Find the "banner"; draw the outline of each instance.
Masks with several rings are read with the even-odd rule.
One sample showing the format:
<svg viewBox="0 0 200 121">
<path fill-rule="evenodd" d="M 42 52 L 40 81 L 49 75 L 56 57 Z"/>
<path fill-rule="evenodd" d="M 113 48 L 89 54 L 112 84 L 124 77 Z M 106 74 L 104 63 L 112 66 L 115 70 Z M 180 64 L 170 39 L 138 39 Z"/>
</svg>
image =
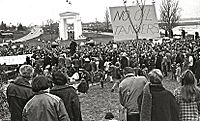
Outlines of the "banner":
<svg viewBox="0 0 200 121">
<path fill-rule="evenodd" d="M 1 65 L 5 63 L 7 64 L 5 65 L 9 65 L 24 64 L 26 62 L 26 58 L 27 56 L 31 57 L 33 55 L 31 54 L 27 54 L 25 55 L 8 56 L 4 56 L 0 57 L 0 63 Z"/>
<path fill-rule="evenodd" d="M 114 38 L 115 41 L 130 40 L 136 39 L 136 36 L 135 31 L 134 31 L 127 14 L 125 11 L 125 7 L 123 6 L 119 6 L 121 7 L 110 7 L 110 12 L 112 25 Z M 159 30 L 158 21 L 156 16 L 155 7 L 154 5 L 146 5 L 145 4 L 143 13 L 144 13 L 142 24 L 141 23 L 139 34 L 138 34 L 140 39 L 147 38 L 145 39 L 150 39 L 159 37 Z M 141 21 L 141 9 L 138 7 L 140 6 L 127 6 L 128 11 L 130 15 L 131 19 L 133 23 L 136 28 L 138 27 Z"/>
</svg>

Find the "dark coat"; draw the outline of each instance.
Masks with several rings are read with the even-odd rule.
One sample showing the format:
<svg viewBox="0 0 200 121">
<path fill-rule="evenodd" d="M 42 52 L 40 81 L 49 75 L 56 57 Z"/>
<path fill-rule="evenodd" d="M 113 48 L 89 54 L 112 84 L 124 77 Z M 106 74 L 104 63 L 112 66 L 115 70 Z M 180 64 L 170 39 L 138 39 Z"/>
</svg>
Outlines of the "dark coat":
<svg viewBox="0 0 200 121">
<path fill-rule="evenodd" d="M 159 54 L 156 60 L 156 68 L 161 70 L 162 69 L 161 66 L 162 60 L 162 56 L 160 55 Z"/>
<path fill-rule="evenodd" d="M 194 66 L 195 70 L 195 77 L 196 77 L 198 82 L 199 82 L 200 76 L 200 60 L 197 60 Z"/>
<path fill-rule="evenodd" d="M 89 82 L 88 82 L 84 79 L 83 78 L 77 87 L 78 92 L 85 93 L 87 93 L 89 88 Z"/>
<path fill-rule="evenodd" d="M 75 68 L 79 68 L 81 65 L 80 60 L 76 58 L 72 60 L 72 65 L 73 63 Z"/>
<path fill-rule="evenodd" d="M 44 64 L 43 66 L 45 66 L 43 68 L 44 70 L 47 65 L 51 65 L 51 57 L 47 55 L 44 56 L 44 62 L 43 60 Z"/>
<path fill-rule="evenodd" d="M 87 62 L 83 64 L 83 68 L 87 71 L 89 72 L 92 71 L 92 66 L 90 62 Z"/>
<path fill-rule="evenodd" d="M 7 99 L 9 106 L 9 110 L 11 114 L 11 121 L 22 121 L 22 112 L 25 105 L 32 96 L 33 98 L 33 94 L 34 94 L 30 85 L 28 81 L 29 80 L 22 77 L 18 77 L 15 81 L 10 83 L 7 89 L 6 95 L 7 93 Z"/>
<path fill-rule="evenodd" d="M 129 66 L 129 61 L 127 57 L 123 56 L 122 57 L 120 62 L 121 64 L 121 68 L 124 69 L 124 68 Z"/>
<path fill-rule="evenodd" d="M 77 43 L 73 41 L 70 43 L 70 52 L 72 56 L 76 51 Z"/>
<path fill-rule="evenodd" d="M 122 75 L 121 76 L 120 69 L 120 68 L 115 66 L 111 66 L 111 71 L 113 79 L 120 79 Z"/>
<path fill-rule="evenodd" d="M 59 85 L 61 86 L 55 85 L 50 91 L 50 93 L 55 95 L 61 98 L 64 102 L 65 107 L 69 115 L 70 119 L 70 121 L 82 121 L 81 112 L 79 99 L 77 94 L 76 93 L 76 89 L 75 91 L 74 87 L 67 85 Z"/>
<path fill-rule="evenodd" d="M 161 85 L 150 85 L 150 90 L 152 97 L 151 117 L 151 121 L 179 121 L 179 107 L 175 99 L 175 98 L 172 93 L 167 90 Z M 138 103 L 139 109 L 141 109 L 143 93 L 138 97 Z M 145 104 L 143 105 L 147 105 L 149 104 Z"/>
</svg>

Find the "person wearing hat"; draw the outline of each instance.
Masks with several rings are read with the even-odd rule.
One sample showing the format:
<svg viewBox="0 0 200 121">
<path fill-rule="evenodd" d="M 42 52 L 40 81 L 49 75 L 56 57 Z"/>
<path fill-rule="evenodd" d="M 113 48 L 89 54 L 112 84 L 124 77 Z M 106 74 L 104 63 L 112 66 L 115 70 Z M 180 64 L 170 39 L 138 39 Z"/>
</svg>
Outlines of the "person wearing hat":
<svg viewBox="0 0 200 121">
<path fill-rule="evenodd" d="M 61 98 L 64 102 L 65 107 L 69 115 L 70 121 L 82 121 L 81 111 L 80 107 L 80 103 L 79 98 L 76 92 L 76 89 L 72 86 L 68 85 L 68 80 L 67 78 L 62 72 L 58 71 L 56 73 L 55 71 L 52 75 L 53 78 L 52 78 L 54 85 L 52 89 L 51 88 L 50 93 L 55 95 Z"/>
<path fill-rule="evenodd" d="M 163 76 L 162 72 L 158 69 L 152 69 L 154 70 L 150 71 L 148 75 L 149 77 L 150 82 L 146 83 L 146 84 L 141 95 L 138 98 L 138 108 L 140 112 L 140 121 L 179 121 L 179 110 L 178 105 L 173 94 L 169 91 L 164 88 L 162 84 Z"/>
<path fill-rule="evenodd" d="M 138 108 L 137 101 L 138 96 L 142 93 L 143 88 L 145 85 L 147 81 L 147 79 L 143 76 L 138 76 L 136 77 L 134 73 L 134 69 L 130 67 L 125 67 L 124 70 L 125 77 L 124 77 L 119 85 L 119 93 L 120 103 L 122 107 L 123 110 L 119 112 L 125 112 L 127 119 L 124 120 L 130 121 L 134 121 L 139 119 L 139 112 Z"/>
<path fill-rule="evenodd" d="M 25 106 L 23 110 L 22 117 L 23 117 L 22 120 L 25 121 L 70 121 L 68 114 L 66 110 L 63 102 L 62 99 L 55 95 L 51 94 L 48 92 L 50 85 L 48 78 L 43 75 L 38 75 L 40 76 L 35 77 L 32 82 L 32 89 L 35 93 L 34 97 L 29 100 Z"/>
<path fill-rule="evenodd" d="M 12 82 L 9 85 L 6 92 L 8 104 L 9 104 L 9 110 L 11 114 L 11 121 L 22 121 L 22 112 L 25 105 L 32 96 L 33 96 L 34 92 L 32 90 L 30 82 L 31 82 L 34 71 L 34 69 L 29 65 L 22 65 L 19 69 L 19 76 Z"/>
</svg>

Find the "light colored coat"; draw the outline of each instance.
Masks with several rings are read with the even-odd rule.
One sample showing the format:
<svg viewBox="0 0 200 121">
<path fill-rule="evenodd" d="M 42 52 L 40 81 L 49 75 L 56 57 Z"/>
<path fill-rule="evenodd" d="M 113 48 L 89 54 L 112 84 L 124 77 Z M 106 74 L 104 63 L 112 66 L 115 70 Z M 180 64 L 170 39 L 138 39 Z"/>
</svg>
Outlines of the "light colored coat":
<svg viewBox="0 0 200 121">
<path fill-rule="evenodd" d="M 119 91 L 120 101 L 121 105 L 125 107 L 126 108 L 127 108 L 128 113 L 134 112 L 138 112 L 139 110 L 138 111 L 137 99 L 140 94 L 141 94 L 144 87 L 147 81 L 147 79 L 143 76 L 134 76 L 134 74 L 130 73 L 126 75 L 126 76 L 119 85 Z"/>
</svg>

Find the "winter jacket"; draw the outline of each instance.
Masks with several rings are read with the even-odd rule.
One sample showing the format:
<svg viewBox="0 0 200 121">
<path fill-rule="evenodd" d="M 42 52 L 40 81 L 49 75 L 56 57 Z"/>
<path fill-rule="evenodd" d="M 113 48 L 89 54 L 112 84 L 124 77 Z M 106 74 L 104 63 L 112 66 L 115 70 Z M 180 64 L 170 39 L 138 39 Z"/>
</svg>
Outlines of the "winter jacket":
<svg viewBox="0 0 200 121">
<path fill-rule="evenodd" d="M 172 93 L 167 90 L 160 84 L 156 84 L 154 85 L 150 84 L 149 87 L 149 95 L 148 93 L 144 93 L 146 86 L 145 87 L 142 94 L 138 97 L 138 104 L 140 112 L 140 117 L 142 120 L 143 121 L 179 121 L 179 108 L 174 96 L 173 95 Z M 152 97 L 150 98 L 146 99 L 144 98 L 147 97 Z M 147 96 L 148 95 L 150 96 Z"/>
<path fill-rule="evenodd" d="M 76 89 L 75 91 L 74 87 L 67 85 L 55 85 L 50 91 L 50 93 L 55 95 L 61 98 L 64 102 L 65 107 L 69 115 L 70 119 L 70 121 L 82 121 L 81 112 L 79 98 L 77 94 L 76 93 Z"/>
<path fill-rule="evenodd" d="M 138 96 L 142 93 L 143 88 L 145 85 L 147 81 L 147 79 L 143 76 L 134 76 L 134 74 L 130 73 L 129 75 L 128 73 L 119 85 L 119 96 L 121 105 L 127 109 L 128 114 L 133 113 L 131 112 L 136 112 L 140 111 L 138 109 L 137 100 Z"/>
<path fill-rule="evenodd" d="M 24 108 L 22 116 L 23 117 L 22 121 L 70 121 L 68 114 L 64 106 L 62 99 L 54 95 L 50 94 L 47 92 L 46 92 L 40 91 L 42 92 L 38 92 L 33 98 L 28 101 Z"/>
<path fill-rule="evenodd" d="M 6 95 L 7 93 L 7 99 L 9 106 L 9 110 L 11 114 L 11 121 L 22 121 L 22 112 L 25 105 L 28 101 L 33 95 L 34 94 L 32 90 L 31 86 L 28 81 L 30 80 L 27 79 L 22 77 L 18 77 L 15 81 L 11 82 L 8 87 L 7 90 Z"/>
</svg>

